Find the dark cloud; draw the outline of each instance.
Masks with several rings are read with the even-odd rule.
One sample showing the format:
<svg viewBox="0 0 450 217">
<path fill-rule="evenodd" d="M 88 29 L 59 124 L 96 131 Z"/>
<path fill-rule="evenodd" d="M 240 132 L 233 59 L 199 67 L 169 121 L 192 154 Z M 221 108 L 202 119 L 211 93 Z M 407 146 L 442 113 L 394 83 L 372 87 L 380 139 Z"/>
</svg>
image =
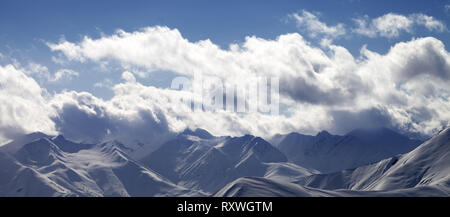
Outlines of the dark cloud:
<svg viewBox="0 0 450 217">
<path fill-rule="evenodd" d="M 305 79 L 301 78 L 284 77 L 280 79 L 280 94 L 286 95 L 291 98 L 297 101 L 301 102 L 305 102 L 313 104 L 326 104 L 324 105 L 337 104 L 346 101 L 346 97 L 342 96 L 340 89 L 334 88 L 328 91 L 322 90 L 318 85 L 308 83 Z"/>
<path fill-rule="evenodd" d="M 344 134 L 354 129 L 359 128 L 374 128 L 383 127 L 394 128 L 392 119 L 385 109 L 381 108 L 371 108 L 359 111 L 337 110 L 330 111 L 330 115 L 333 117 L 333 120 L 330 131 L 340 134 Z"/>
<path fill-rule="evenodd" d="M 137 141 L 156 144 L 172 136 L 173 134 L 169 128 L 169 124 L 163 112 L 159 110 L 154 111 L 146 110 L 139 110 L 137 116 L 129 120 L 125 120 L 120 118 L 114 117 L 110 117 L 110 122 L 114 127 L 112 131 L 112 134 L 117 136 L 119 139 L 126 140 L 133 139 L 131 140 Z"/>
<path fill-rule="evenodd" d="M 327 89 L 320 85 L 320 81 L 315 84 L 308 83 L 304 78 L 284 77 L 280 78 L 280 93 L 293 99 L 299 102 L 304 102 L 317 105 L 335 105 L 346 104 L 350 103 L 359 95 L 368 93 L 369 91 L 367 87 L 361 81 L 358 76 L 350 77 L 350 76 L 345 78 L 341 77 L 336 78 L 335 82 L 342 84 Z M 314 80 L 312 77 L 310 80 Z"/>
<path fill-rule="evenodd" d="M 155 143 L 164 139 L 172 135 L 172 133 L 169 129 L 167 119 L 161 111 L 153 112 L 149 110 L 139 110 L 136 115 L 125 117 L 121 117 L 115 114 L 108 112 L 106 108 L 95 104 L 88 104 L 90 108 L 95 112 L 93 113 L 81 108 L 76 104 L 66 103 L 59 110 L 58 116 L 51 118 L 55 123 L 55 127 L 58 132 L 73 140 L 88 142 L 99 142 L 108 139 L 116 139 L 125 142 L 134 142 Z"/>
<path fill-rule="evenodd" d="M 111 122 L 109 117 L 99 107 L 95 107 L 97 111 L 97 114 L 91 114 L 84 110 L 80 109 L 77 105 L 73 104 L 64 104 L 60 110 L 58 116 L 52 118 L 55 124 L 56 130 L 65 136 L 72 139 L 85 141 L 90 142 L 96 142 L 102 140 L 107 135 L 108 131 L 114 128 Z"/>
<path fill-rule="evenodd" d="M 436 115 L 437 115 L 435 111 L 432 109 L 422 106 L 423 107 L 419 107 L 413 108 L 407 112 L 411 114 L 412 120 L 410 120 L 414 123 L 419 123 L 429 121 Z"/>
<path fill-rule="evenodd" d="M 1 126 L 0 124 L 0 138 L 14 139 L 18 138 L 27 132 L 26 131 L 26 130 L 19 126 Z"/>
<path fill-rule="evenodd" d="M 425 74 L 448 81 L 450 77 L 450 66 L 449 57 L 442 42 L 434 38 L 423 38 L 423 39 L 414 41 L 410 44 L 400 44 L 394 47 L 391 52 L 392 53 L 391 57 L 392 65 L 401 64 L 396 74 L 398 79 L 402 81 L 406 81 L 420 75 Z"/>
</svg>

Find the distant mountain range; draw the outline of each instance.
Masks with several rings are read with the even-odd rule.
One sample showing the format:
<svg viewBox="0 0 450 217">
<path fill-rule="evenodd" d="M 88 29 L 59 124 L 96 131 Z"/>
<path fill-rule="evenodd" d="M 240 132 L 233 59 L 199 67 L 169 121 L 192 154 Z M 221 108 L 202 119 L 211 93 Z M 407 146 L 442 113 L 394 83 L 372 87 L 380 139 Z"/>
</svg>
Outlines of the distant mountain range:
<svg viewBox="0 0 450 217">
<path fill-rule="evenodd" d="M 412 150 L 424 141 L 411 139 L 394 131 L 387 128 L 376 128 L 374 129 L 356 129 L 343 136 L 333 135 L 325 131 L 320 132 L 315 136 L 305 135 L 297 133 L 292 133 L 285 135 L 278 135 L 271 139 L 273 144 L 288 157 L 289 161 L 307 168 L 319 171 L 323 173 L 328 173 L 356 167 L 381 160 L 399 154 L 408 152 Z"/>
<path fill-rule="evenodd" d="M 240 178 L 229 184 L 215 194 L 215 196 L 326 196 L 446 196 L 450 196 L 450 128 L 447 128 L 409 153 L 388 158 L 373 164 L 362 166 L 354 169 L 328 174 L 317 174 L 301 178 L 292 182 L 285 182 L 277 180 L 262 178 Z"/>
<path fill-rule="evenodd" d="M 418 147 L 420 141 L 411 139 L 386 128 L 376 129 L 357 129 L 343 136 L 332 135 L 324 131 L 312 136 L 295 133 L 284 135 L 278 135 L 271 139 L 272 144 L 262 138 L 249 135 L 238 137 L 223 136 L 217 137 L 202 129 L 186 130 L 148 154 L 137 153 L 141 149 L 146 150 L 143 143 L 136 150 L 136 145 L 128 145 L 114 140 L 96 144 L 75 143 L 66 139 L 61 135 L 51 136 L 40 133 L 34 133 L 26 135 L 0 147 L 0 196 L 210 196 L 356 196 L 369 194 L 374 196 L 393 195 L 406 195 L 435 196 L 448 195 L 449 177 L 449 146 L 450 134 L 448 129 L 443 131 Z"/>
</svg>

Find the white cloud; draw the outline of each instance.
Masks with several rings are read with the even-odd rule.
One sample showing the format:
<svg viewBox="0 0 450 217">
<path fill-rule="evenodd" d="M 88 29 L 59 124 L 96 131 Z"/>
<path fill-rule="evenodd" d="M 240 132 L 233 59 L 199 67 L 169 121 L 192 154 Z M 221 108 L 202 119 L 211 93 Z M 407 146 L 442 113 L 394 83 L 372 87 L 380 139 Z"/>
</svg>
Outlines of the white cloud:
<svg viewBox="0 0 450 217">
<path fill-rule="evenodd" d="M 5 66 L 0 66 L 0 139 L 13 138 L 19 134 L 37 131 L 46 132 L 53 132 L 54 124 L 50 119 L 51 111 L 46 102 L 46 98 L 43 96 L 45 92 L 38 84 L 35 80 L 28 76 L 20 69 L 18 69 L 12 65 L 7 65 Z"/>
<path fill-rule="evenodd" d="M 411 32 L 411 27 L 413 23 L 410 19 L 404 16 L 395 14 L 389 13 L 373 20 L 372 23 L 375 27 L 381 36 L 390 38 L 399 36 L 401 30 L 402 31 Z"/>
<path fill-rule="evenodd" d="M 257 113 L 236 113 L 224 111 L 210 111 L 190 112 L 188 108 L 176 100 L 182 92 L 145 86 L 136 82 L 131 72 L 122 73 L 125 83 L 114 86 L 115 96 L 110 100 L 101 100 L 88 93 L 64 92 L 49 97 L 36 82 L 14 66 L 1 67 L 1 125 L 3 137 L 11 137 L 20 132 L 57 130 L 62 133 L 88 140 L 113 136 L 124 138 L 130 137 L 146 140 L 153 140 L 156 134 L 149 134 L 146 130 L 155 128 L 158 134 L 169 134 L 173 131 L 178 131 L 187 126 L 205 128 L 216 134 L 227 135 L 237 135 L 247 133 L 263 136 L 279 132 L 299 131 L 312 133 L 322 129 L 339 132 L 358 126 L 361 120 L 383 120 L 379 123 L 426 133 L 430 133 L 450 118 L 449 90 L 448 86 L 450 69 L 449 55 L 442 42 L 433 38 L 423 38 L 397 44 L 385 55 L 362 48 L 362 58 L 355 58 L 344 48 L 330 44 L 328 53 L 319 48 L 312 46 L 298 34 L 285 34 L 273 41 L 249 36 L 242 45 L 232 45 L 233 49 L 223 50 L 209 41 L 189 42 L 177 31 L 161 27 L 133 33 L 120 33 L 95 40 L 86 38 L 81 42 L 67 46 L 79 51 L 67 53 L 80 57 L 72 59 L 78 61 L 117 61 L 125 66 L 143 67 L 152 70 L 166 69 L 188 75 L 197 71 L 230 79 L 240 79 L 255 75 L 279 76 L 282 89 L 282 102 L 287 105 L 287 113 L 279 116 L 274 116 Z M 36 73 L 45 67 L 32 66 Z M 149 39 L 156 39 L 160 43 L 149 43 Z M 140 47 L 138 50 L 129 44 Z M 127 56 L 133 53 L 133 59 Z"/>
<path fill-rule="evenodd" d="M 123 72 L 121 77 L 123 77 L 121 78 L 128 82 L 134 82 L 132 83 L 136 82 L 136 79 L 132 73 L 128 71 L 124 71 L 126 72 Z"/>
<path fill-rule="evenodd" d="M 86 38 L 78 44 L 67 42 L 61 42 L 67 46 L 59 46 L 59 44 L 49 44 L 54 51 L 59 51 L 72 57 L 77 56 L 76 60 L 83 61 L 87 59 L 98 62 L 109 60 L 114 60 L 123 65 L 124 69 L 135 67 L 147 68 L 147 73 L 157 70 L 165 70 L 192 76 L 196 72 L 232 80 L 240 80 L 243 75 L 281 76 L 282 82 L 288 82 L 292 84 L 283 86 L 282 92 L 296 98 L 302 98 L 309 101 L 321 101 L 320 96 L 329 92 L 334 96 L 323 96 L 324 99 L 337 100 L 344 97 L 346 91 L 341 92 L 331 91 L 331 78 L 320 74 L 329 69 L 333 70 L 333 62 L 321 49 L 310 46 L 298 33 L 282 35 L 275 40 L 267 40 L 255 37 L 247 37 L 245 42 L 241 45 L 234 45 L 234 50 L 223 50 L 208 40 L 194 42 L 190 42 L 182 37 L 178 30 L 165 27 L 149 27 L 140 32 L 129 33 L 121 31 L 117 34 L 97 39 Z M 308 96 L 294 93 L 298 91 L 307 91 L 298 88 L 295 82 L 299 82 L 304 84 L 303 88 L 309 88 L 308 92 L 316 94 Z M 319 79 L 328 80 L 317 86 Z M 74 49 L 78 52 L 67 51 L 66 49 Z M 293 87 L 288 89 L 284 87 Z"/>
<path fill-rule="evenodd" d="M 94 83 L 94 87 L 99 88 L 111 88 L 113 85 L 113 83 L 111 79 L 107 78 L 106 78 L 102 81 Z"/>
<path fill-rule="evenodd" d="M 446 26 L 440 21 L 436 20 L 434 17 L 422 14 L 416 14 L 412 16 L 415 18 L 415 23 L 416 21 L 417 25 L 421 25 L 425 27 L 430 31 L 436 30 L 434 31 L 442 32 L 446 30 Z"/>
<path fill-rule="evenodd" d="M 316 37 L 320 35 L 331 39 L 339 37 L 345 35 L 346 31 L 344 25 L 340 23 L 334 26 L 329 26 L 325 23 L 320 21 L 318 17 L 314 14 L 303 9 L 301 13 L 294 13 L 289 15 L 289 17 L 295 20 L 298 27 L 306 30 L 311 37 Z"/>
<path fill-rule="evenodd" d="M 437 20 L 433 17 L 423 14 L 412 14 L 408 16 L 393 13 L 389 13 L 382 16 L 378 17 L 374 19 L 370 19 L 367 15 L 362 18 L 353 19 L 357 27 L 353 29 L 353 32 L 370 37 L 375 37 L 379 36 L 389 38 L 394 38 L 399 36 L 403 32 L 412 33 L 415 26 L 423 26 L 430 31 L 436 31 L 441 32 L 447 29 L 442 22 Z"/>
<path fill-rule="evenodd" d="M 367 60 L 362 65 L 358 72 L 363 77 L 371 78 L 372 94 L 371 98 L 372 103 L 383 105 L 391 116 L 399 126 L 409 127 L 418 131 L 429 133 L 449 121 L 448 117 L 450 93 L 448 85 L 450 74 L 450 55 L 445 49 L 444 45 L 441 41 L 430 37 L 413 40 L 409 42 L 401 42 L 392 47 L 387 55 L 382 55 L 363 49 L 362 53 L 366 56 Z M 426 87 L 433 87 L 425 90 Z"/>
<path fill-rule="evenodd" d="M 367 16 L 359 19 L 355 19 L 355 21 L 358 26 L 353 32 L 371 37 L 375 37 L 378 35 L 389 38 L 398 37 L 402 31 L 411 32 L 412 30 L 413 21 L 408 18 L 408 17 L 401 15 L 390 13 L 374 19 L 370 21 Z"/>
<path fill-rule="evenodd" d="M 49 78 L 49 81 L 52 82 L 60 81 L 60 80 L 65 78 L 69 80 L 70 80 L 74 77 L 78 77 L 79 75 L 79 73 L 70 69 L 61 69 L 57 71 L 56 71 L 54 75 L 54 76 Z"/>
<path fill-rule="evenodd" d="M 50 74 L 49 69 L 45 66 L 32 62 L 31 61 L 28 65 L 27 70 L 26 68 L 25 73 L 29 75 L 33 75 L 40 79 L 44 80 L 48 80 L 50 78 Z M 20 64 L 16 63 L 17 67 L 20 67 Z"/>
<path fill-rule="evenodd" d="M 16 62 L 15 65 L 16 68 L 23 70 L 26 74 L 38 79 L 38 81 L 43 82 L 41 81 L 55 82 L 59 81 L 63 79 L 71 80 L 74 77 L 78 77 L 79 73 L 70 69 L 60 69 L 58 70 L 52 75 L 47 67 L 37 63 L 33 62 L 29 62 L 27 66 L 28 67 L 22 67 L 20 63 Z"/>
<path fill-rule="evenodd" d="M 71 60 L 77 60 L 83 62 L 84 60 L 85 59 L 77 55 L 80 52 L 77 47 L 73 44 L 66 41 L 64 40 L 66 39 L 60 39 L 63 40 L 61 43 L 57 44 L 48 44 L 49 47 L 53 50 L 64 50 L 64 55 Z M 53 57 L 52 60 L 57 63 L 64 63 L 64 61 L 63 61 L 57 57 Z"/>
<path fill-rule="evenodd" d="M 94 39 L 86 37 L 78 43 L 64 41 L 59 44 L 48 44 L 52 50 L 61 52 L 73 61 L 91 61 L 101 63 L 112 61 L 122 64 L 124 69 L 135 67 L 147 69 L 147 73 L 156 70 L 166 70 L 190 76 L 196 72 L 219 77 L 226 80 L 237 81 L 253 76 L 276 76 L 280 78 L 281 102 L 286 105 L 287 111 L 279 116 L 272 116 L 259 113 L 253 114 L 241 114 L 223 111 L 194 113 L 172 108 L 184 108 L 173 99 L 181 92 L 144 86 L 135 81 L 131 72 L 122 73 L 126 83 L 114 86 L 115 96 L 111 101 L 104 102 L 109 109 L 123 114 L 133 111 L 157 112 L 167 121 L 168 128 L 175 131 L 187 126 L 204 128 L 214 133 L 236 135 L 240 133 L 251 133 L 257 135 L 268 135 L 272 133 L 293 131 L 310 132 L 325 129 L 339 133 L 362 124 L 356 120 L 371 120 L 377 118 L 383 121 L 378 124 L 425 133 L 430 133 L 450 120 L 449 86 L 450 58 L 442 42 L 434 38 L 422 38 L 396 44 L 386 55 L 379 54 L 364 47 L 361 51 L 362 57 L 354 58 L 347 49 L 328 43 L 327 53 L 320 48 L 314 47 L 300 35 L 295 33 L 282 35 L 275 40 L 269 40 L 256 37 L 247 37 L 243 43 L 230 45 L 230 50 L 221 49 L 209 40 L 190 42 L 182 36 L 178 30 L 165 27 L 151 27 L 132 33 L 121 31 L 112 35 Z M 408 29 L 409 23 L 391 25 L 380 20 L 374 26 L 386 26 L 399 29 Z M 387 30 L 382 34 L 389 35 L 398 34 L 393 30 Z M 342 122 L 342 117 L 346 117 L 350 121 Z M 391 18 L 395 20 L 404 20 L 399 17 Z M 427 88 L 420 85 L 426 83 Z M 376 124 L 370 121 L 366 124 Z"/>
</svg>

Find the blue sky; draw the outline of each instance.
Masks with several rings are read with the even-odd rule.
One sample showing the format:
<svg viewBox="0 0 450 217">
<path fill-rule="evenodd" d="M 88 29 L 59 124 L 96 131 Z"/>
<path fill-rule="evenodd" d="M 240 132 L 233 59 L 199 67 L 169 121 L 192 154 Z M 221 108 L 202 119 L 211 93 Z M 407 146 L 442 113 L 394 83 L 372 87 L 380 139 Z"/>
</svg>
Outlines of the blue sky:
<svg viewBox="0 0 450 217">
<path fill-rule="evenodd" d="M 35 110 L 49 113 L 43 118 L 48 130 L 65 131 L 58 118 L 68 117 L 65 105 L 74 103 L 83 110 L 87 99 L 89 106 L 103 111 L 99 133 L 129 125 L 116 121 L 131 118 L 122 116 L 130 110 L 142 115 L 142 106 L 114 108 L 130 96 L 136 102 L 143 99 L 142 93 L 156 92 L 157 98 L 171 97 L 170 91 L 165 90 L 176 75 L 192 76 L 192 70 L 207 71 L 226 79 L 236 74 L 238 80 L 255 73 L 279 76 L 281 80 L 282 103 L 285 109 L 281 117 L 241 115 L 238 119 L 232 114 L 197 114 L 183 115 L 167 111 L 173 105 L 149 104 L 144 111 L 164 110 L 163 116 L 169 120 L 167 128 L 178 130 L 187 126 L 201 127 L 216 133 L 235 135 L 246 133 L 262 135 L 294 131 L 313 133 L 325 129 L 339 134 L 368 124 L 427 134 L 431 133 L 449 121 L 450 104 L 449 100 L 450 56 L 448 52 L 450 41 L 450 0 L 406 1 L 371 0 L 283 1 L 116 1 L 47 1 L 1 0 L 0 8 L 0 72 L 17 73 L 16 88 L 20 89 L 23 78 L 37 82 L 32 99 L 38 99 Z M 0 127 L 31 131 L 37 128 L 24 127 L 20 115 Z M 7 90 L 6 98 L 20 90 Z M 17 100 L 21 101 L 25 93 L 20 93 Z M 132 94 L 125 87 L 138 91 Z M 26 122 L 37 117 L 25 117 Z M 38 106 L 51 105 L 51 109 Z M 0 101 L 3 88 L 0 84 Z M 10 108 L 17 109 L 13 102 Z M 140 36 L 148 37 L 144 41 Z M 87 120 L 93 120 L 88 114 Z"/>
<path fill-rule="evenodd" d="M 273 38 L 283 33 L 296 31 L 295 26 L 281 23 L 286 15 L 303 9 L 323 13 L 322 18 L 324 22 L 332 24 L 338 22 L 348 23 L 352 17 L 367 15 L 374 17 L 380 16 L 388 12 L 403 14 L 420 13 L 431 15 L 440 20 L 450 20 L 450 15 L 445 10 L 445 5 L 450 4 L 449 0 L 405 1 L 370 0 L 366 1 L 350 0 L 308 1 L 193 1 L 120 1 L 115 0 L 105 1 L 51 1 L 45 0 L 37 2 L 20 0 L 12 1 L 1 1 L 0 25 L 2 29 L 1 39 L 3 44 L 7 43 L 20 47 L 30 45 L 36 40 L 57 40 L 62 34 L 69 40 L 79 40 L 81 35 L 88 35 L 97 36 L 99 32 L 110 33 L 119 28 L 131 31 L 147 26 L 160 25 L 166 25 L 172 28 L 178 28 L 185 37 L 193 41 L 209 38 L 216 43 L 225 46 L 232 42 L 241 40 L 248 35 L 255 35 L 265 38 Z"/>
<path fill-rule="evenodd" d="M 390 12 L 407 15 L 414 13 L 424 13 L 442 21 L 450 21 L 450 10 L 445 10 L 445 5 L 450 4 L 450 0 L 408 1 L 370 0 L 366 1 L 352 0 L 293 1 L 288 0 L 276 1 L 208 1 L 204 0 L 194 1 L 120 1 L 116 0 L 78 1 L 63 1 L 51 0 L 35 1 L 17 0 L 11 1 L 5 0 L 0 2 L 0 50 L 2 54 L 20 61 L 32 61 L 46 66 L 51 70 L 57 70 L 59 66 L 50 61 L 53 54 L 44 42 L 57 42 L 62 36 L 69 41 L 79 41 L 85 36 L 96 38 L 104 34 L 112 34 L 116 30 L 134 31 L 144 27 L 160 25 L 178 29 L 186 39 L 194 42 L 200 40 L 209 39 L 226 50 L 229 44 L 244 41 L 245 37 L 254 35 L 266 39 L 274 39 L 281 34 L 297 32 L 307 37 L 301 30 L 297 28 L 294 21 L 287 19 L 287 15 L 304 10 L 320 14 L 320 20 L 330 25 L 334 25 L 338 23 L 352 24 L 352 18 L 364 16 L 377 17 Z M 449 44 L 450 37 L 449 30 L 441 33 L 427 31 L 420 27 L 412 34 L 402 34 L 398 37 L 393 39 L 350 36 L 336 40 L 335 44 L 341 45 L 357 56 L 362 45 L 367 44 L 370 49 L 379 52 L 387 52 L 390 46 L 400 41 L 409 40 L 414 37 L 434 36 L 442 40 L 445 44 Z M 90 76 L 77 83 L 49 84 L 47 89 L 56 91 L 66 88 L 91 91 L 102 97 L 107 98 L 111 96 L 111 91 L 92 87 L 93 81 L 102 79 L 102 75 L 90 73 Z M 96 71 L 92 65 L 74 66 L 77 71 Z M 170 79 L 163 76 L 161 85 L 166 85 Z"/>
</svg>

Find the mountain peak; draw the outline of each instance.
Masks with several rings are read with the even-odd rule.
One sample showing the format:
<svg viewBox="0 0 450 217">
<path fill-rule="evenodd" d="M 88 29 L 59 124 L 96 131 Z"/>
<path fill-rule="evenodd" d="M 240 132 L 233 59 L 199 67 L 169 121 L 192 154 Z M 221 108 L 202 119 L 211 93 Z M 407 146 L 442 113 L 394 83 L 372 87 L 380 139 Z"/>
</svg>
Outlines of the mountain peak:
<svg viewBox="0 0 450 217">
<path fill-rule="evenodd" d="M 43 137 L 25 145 L 22 147 L 14 154 L 19 161 L 23 163 L 26 163 L 40 165 L 42 166 L 51 164 L 54 160 L 54 155 L 58 155 L 60 152 L 60 150 L 49 138 Z"/>
<path fill-rule="evenodd" d="M 26 137 L 38 137 L 42 138 L 43 137 L 47 137 L 48 135 L 42 132 L 38 131 L 34 132 L 31 133 L 27 134 L 26 133 Z"/>
<path fill-rule="evenodd" d="M 195 136 L 198 137 L 202 139 L 211 139 L 215 137 L 207 131 L 201 128 L 198 128 L 194 130 L 194 131 L 189 128 L 187 128 L 180 134 L 185 135 Z"/>
<path fill-rule="evenodd" d="M 67 141 L 65 137 L 64 136 L 60 134 L 60 135 L 57 136 L 52 139 L 54 141 Z"/>
<path fill-rule="evenodd" d="M 346 134 L 347 135 L 353 136 L 361 139 L 362 138 L 369 140 L 378 140 L 382 138 L 384 138 L 394 140 L 406 140 L 410 139 L 406 136 L 396 131 L 386 127 L 379 127 L 375 128 L 358 128 L 353 130 Z"/>
<path fill-rule="evenodd" d="M 329 131 L 324 130 L 320 131 L 319 133 L 317 133 L 316 137 L 328 137 L 332 135 L 328 132 Z"/>
<path fill-rule="evenodd" d="M 10 153 L 14 153 L 16 152 L 26 144 L 30 143 L 37 140 L 44 138 L 50 138 L 52 137 L 41 132 L 32 132 L 34 133 L 25 134 L 16 138 L 10 142 L 2 146 L 1 145 L 1 150 Z"/>
</svg>

